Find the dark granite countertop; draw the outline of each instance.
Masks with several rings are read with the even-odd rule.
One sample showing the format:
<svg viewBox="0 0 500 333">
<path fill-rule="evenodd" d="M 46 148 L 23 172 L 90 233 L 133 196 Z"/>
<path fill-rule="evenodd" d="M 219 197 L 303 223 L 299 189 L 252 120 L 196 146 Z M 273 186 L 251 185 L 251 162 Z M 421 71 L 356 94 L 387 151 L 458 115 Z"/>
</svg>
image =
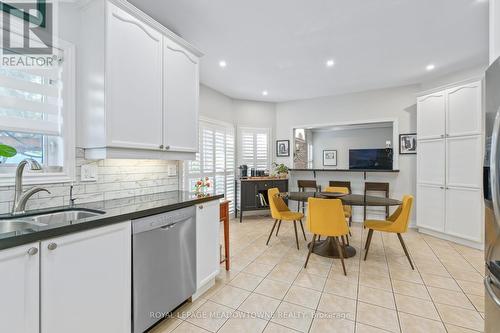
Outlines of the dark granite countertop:
<svg viewBox="0 0 500 333">
<path fill-rule="evenodd" d="M 182 208 L 209 201 L 216 200 L 223 198 L 223 194 L 199 198 L 194 193 L 183 191 L 170 191 L 161 193 L 94 202 L 81 204 L 77 204 L 72 207 L 68 206 L 54 207 L 38 210 L 29 211 L 31 215 L 71 208 L 80 209 L 89 209 L 103 211 L 106 213 L 104 214 L 74 221 L 68 221 L 63 223 L 51 224 L 43 226 L 34 226 L 26 229 L 4 233 L 0 233 L 0 250 L 8 248 L 76 232 L 95 228 L 125 221 L 162 213 Z M 12 219 L 12 216 L 6 214 L 0 215 L 0 220 Z"/>
</svg>

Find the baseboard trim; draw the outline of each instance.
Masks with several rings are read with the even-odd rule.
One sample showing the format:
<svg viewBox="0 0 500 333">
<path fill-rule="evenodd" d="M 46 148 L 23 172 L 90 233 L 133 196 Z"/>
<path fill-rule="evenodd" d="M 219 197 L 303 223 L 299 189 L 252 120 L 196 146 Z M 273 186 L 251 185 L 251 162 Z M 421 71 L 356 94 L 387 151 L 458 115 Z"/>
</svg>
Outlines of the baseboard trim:
<svg viewBox="0 0 500 333">
<path fill-rule="evenodd" d="M 484 250 L 484 244 L 464 239 L 446 234 L 432 230 L 420 227 L 418 227 L 418 231 L 421 233 L 436 237 L 442 239 L 473 248 L 481 250 Z"/>
</svg>

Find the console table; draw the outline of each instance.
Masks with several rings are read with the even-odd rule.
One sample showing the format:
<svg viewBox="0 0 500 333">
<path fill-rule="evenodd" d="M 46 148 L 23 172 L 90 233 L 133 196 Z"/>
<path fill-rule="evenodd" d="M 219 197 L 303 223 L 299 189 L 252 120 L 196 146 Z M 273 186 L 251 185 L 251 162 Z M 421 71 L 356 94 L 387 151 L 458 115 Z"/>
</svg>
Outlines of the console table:
<svg viewBox="0 0 500 333">
<path fill-rule="evenodd" d="M 269 207 L 267 194 L 267 190 L 271 188 L 278 188 L 280 192 L 288 192 L 288 179 L 268 177 L 257 177 L 255 178 L 237 179 L 235 182 L 235 218 L 238 218 L 238 211 L 240 215 L 240 222 L 242 222 L 243 216 L 243 212 L 246 211 L 269 210 Z"/>
</svg>

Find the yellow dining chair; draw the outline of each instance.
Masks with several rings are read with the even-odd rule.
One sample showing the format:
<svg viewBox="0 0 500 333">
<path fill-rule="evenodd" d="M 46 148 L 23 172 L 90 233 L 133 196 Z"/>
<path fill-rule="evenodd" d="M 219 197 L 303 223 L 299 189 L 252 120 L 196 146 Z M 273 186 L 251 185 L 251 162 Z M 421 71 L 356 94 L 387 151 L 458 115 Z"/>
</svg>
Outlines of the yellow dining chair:
<svg viewBox="0 0 500 333">
<path fill-rule="evenodd" d="M 341 200 L 335 199 L 309 198 L 308 201 L 308 205 L 307 226 L 310 232 L 313 233 L 313 238 L 304 266 L 306 268 L 311 254 L 313 250 L 317 235 L 321 235 L 333 238 L 336 244 L 342 264 L 344 275 L 347 275 L 344 260 L 343 248 L 340 246 L 339 237 L 346 236 L 349 231 L 348 226 L 345 220 L 343 206 Z M 342 241 L 343 245 L 345 245 L 343 239 Z"/>
<path fill-rule="evenodd" d="M 296 222 L 299 221 L 303 234 L 305 240 L 307 240 L 302 222 L 303 214 L 299 212 L 292 212 L 288 207 L 284 201 L 279 195 L 279 188 L 272 188 L 268 190 L 268 199 L 272 217 L 275 221 L 273 225 L 272 229 L 269 235 L 266 245 L 268 245 L 271 237 L 278 222 L 279 222 L 278 227 L 276 232 L 276 236 L 278 236 L 279 229 L 282 221 L 293 221 L 294 225 L 295 234 L 297 249 L 299 249 L 299 245 Z"/>
<path fill-rule="evenodd" d="M 413 200 L 413 196 L 409 195 L 405 195 L 401 204 L 393 214 L 386 220 L 367 220 L 364 222 L 364 226 L 369 229 L 365 247 L 365 255 L 364 260 L 366 260 L 372 238 L 373 232 L 374 230 L 383 232 L 396 233 L 403 248 L 405 254 L 409 262 L 412 269 L 414 269 L 414 267 L 407 249 L 401 234 L 407 232 Z"/>
<path fill-rule="evenodd" d="M 325 188 L 325 192 L 335 192 L 345 194 L 350 194 L 350 192 L 348 188 L 346 187 L 338 187 L 330 186 Z M 344 205 L 343 208 L 345 216 L 345 218 L 349 219 L 349 223 L 351 221 L 352 215 L 352 207 L 350 206 Z"/>
</svg>

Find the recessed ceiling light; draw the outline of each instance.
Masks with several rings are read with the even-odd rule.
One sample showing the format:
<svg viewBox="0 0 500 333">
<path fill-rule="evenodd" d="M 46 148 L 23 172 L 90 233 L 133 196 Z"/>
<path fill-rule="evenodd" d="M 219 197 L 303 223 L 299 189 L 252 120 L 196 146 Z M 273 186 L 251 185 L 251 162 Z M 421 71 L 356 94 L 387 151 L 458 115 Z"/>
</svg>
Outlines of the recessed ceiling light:
<svg viewBox="0 0 500 333">
<path fill-rule="evenodd" d="M 431 71 L 435 69 L 435 65 L 434 64 L 430 64 L 426 66 L 426 70 L 429 71 Z"/>
<path fill-rule="evenodd" d="M 262 95 L 265 96 L 269 95 L 268 94 L 268 92 L 269 91 L 266 90 L 262 91 Z"/>
<path fill-rule="evenodd" d="M 335 64 L 334 60 L 332 59 L 326 61 L 326 66 L 329 67 L 333 67 Z"/>
<path fill-rule="evenodd" d="M 219 60 L 219 65 L 221 68 L 225 68 L 227 65 L 226 61 L 222 60 L 220 62 Z"/>
</svg>

